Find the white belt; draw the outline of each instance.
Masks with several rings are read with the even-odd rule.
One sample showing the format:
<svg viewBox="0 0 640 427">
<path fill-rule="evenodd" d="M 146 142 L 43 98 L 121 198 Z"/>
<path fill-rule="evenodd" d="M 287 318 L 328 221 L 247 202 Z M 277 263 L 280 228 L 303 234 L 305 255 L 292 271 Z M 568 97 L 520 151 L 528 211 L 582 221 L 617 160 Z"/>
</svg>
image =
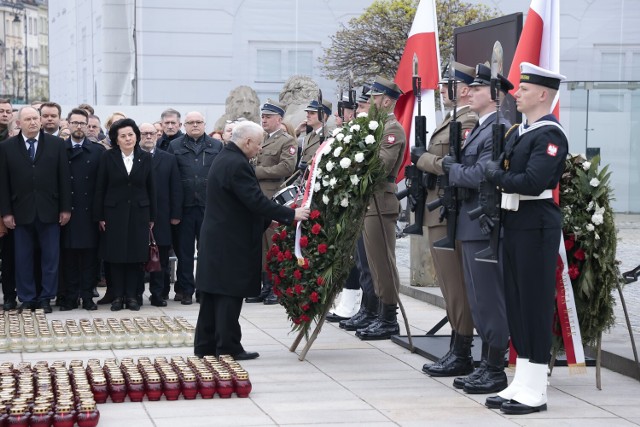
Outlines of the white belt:
<svg viewBox="0 0 640 427">
<path fill-rule="evenodd" d="M 547 189 L 537 196 L 523 195 L 515 193 L 503 193 L 501 199 L 501 208 L 506 210 L 515 211 L 519 210 L 519 200 L 539 200 L 553 198 L 552 189 Z"/>
</svg>

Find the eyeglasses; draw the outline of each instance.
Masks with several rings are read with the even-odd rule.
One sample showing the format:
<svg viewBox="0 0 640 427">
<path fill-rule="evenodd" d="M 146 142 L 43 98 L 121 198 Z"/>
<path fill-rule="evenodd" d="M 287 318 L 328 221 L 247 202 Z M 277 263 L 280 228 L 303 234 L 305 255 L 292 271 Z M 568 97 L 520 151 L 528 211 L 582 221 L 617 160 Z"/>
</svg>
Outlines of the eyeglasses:
<svg viewBox="0 0 640 427">
<path fill-rule="evenodd" d="M 88 124 L 85 122 L 72 121 L 68 124 L 78 127 L 86 126 Z"/>
<path fill-rule="evenodd" d="M 199 126 L 204 124 L 204 121 L 198 120 L 196 121 L 188 121 L 184 123 L 187 125 L 192 126 L 196 125 Z"/>
<path fill-rule="evenodd" d="M 144 136 L 155 136 L 158 134 L 155 131 L 153 132 L 141 132 L 141 135 Z"/>
</svg>

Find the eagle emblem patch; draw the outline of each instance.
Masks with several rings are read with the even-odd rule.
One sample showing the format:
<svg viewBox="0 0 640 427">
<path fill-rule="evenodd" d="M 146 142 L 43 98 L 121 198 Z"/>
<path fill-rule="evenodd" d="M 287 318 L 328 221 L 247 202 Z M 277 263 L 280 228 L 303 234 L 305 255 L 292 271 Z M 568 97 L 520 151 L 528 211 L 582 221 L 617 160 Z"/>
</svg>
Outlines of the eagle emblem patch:
<svg viewBox="0 0 640 427">
<path fill-rule="evenodd" d="M 463 131 L 462 139 L 465 140 L 466 140 L 468 136 L 471 132 L 471 130 L 469 129 L 467 129 Z"/>
<path fill-rule="evenodd" d="M 395 136 L 393 135 L 389 135 L 387 138 L 387 142 L 390 144 L 394 144 L 395 142 Z"/>
<path fill-rule="evenodd" d="M 558 150 L 558 146 L 554 144 L 550 143 L 548 143 L 547 152 L 548 155 L 555 157 L 557 154 Z"/>
<path fill-rule="evenodd" d="M 297 151 L 295 147 L 291 146 L 288 151 L 289 151 L 289 154 L 292 155 L 296 154 Z"/>
</svg>

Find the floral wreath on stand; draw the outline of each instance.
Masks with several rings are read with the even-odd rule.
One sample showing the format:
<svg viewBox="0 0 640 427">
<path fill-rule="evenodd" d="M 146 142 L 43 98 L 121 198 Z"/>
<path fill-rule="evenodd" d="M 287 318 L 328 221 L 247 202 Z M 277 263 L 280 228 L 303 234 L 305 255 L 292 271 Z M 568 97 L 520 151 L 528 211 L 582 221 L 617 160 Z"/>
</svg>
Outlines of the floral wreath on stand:
<svg viewBox="0 0 640 427">
<path fill-rule="evenodd" d="M 354 253 L 356 242 L 360 235 L 367 206 L 376 186 L 384 180 L 385 175 L 379 153 L 383 128 L 381 119 L 384 115 L 372 109 L 371 114 L 361 113 L 354 119 L 333 131 L 331 136 L 318 150 L 311 166 L 306 185 L 306 195 L 311 195 L 311 210 L 309 220 L 300 223 L 298 245 L 300 258 L 296 256 L 296 224 L 279 227 L 274 235 L 272 245 L 267 254 L 267 273 L 272 279 L 275 294 L 292 322 L 292 330 L 307 332 L 313 322 L 321 320 L 330 307 L 336 294 L 340 291 L 354 262 Z"/>
<path fill-rule="evenodd" d="M 612 191 L 609 183 L 611 174 L 606 166 L 599 171 L 600 156 L 596 156 L 588 162 L 582 155 L 568 155 L 566 162 L 565 169 L 560 182 L 560 205 L 563 216 L 563 232 L 568 264 L 568 271 L 574 294 L 582 341 L 586 345 L 595 345 L 601 333 L 614 325 L 614 298 L 612 293 L 622 281 L 619 269 L 619 262 L 615 260 L 617 240 L 613 214 L 610 203 L 612 199 Z M 554 349 L 563 349 L 559 322 L 556 315 Z"/>
</svg>

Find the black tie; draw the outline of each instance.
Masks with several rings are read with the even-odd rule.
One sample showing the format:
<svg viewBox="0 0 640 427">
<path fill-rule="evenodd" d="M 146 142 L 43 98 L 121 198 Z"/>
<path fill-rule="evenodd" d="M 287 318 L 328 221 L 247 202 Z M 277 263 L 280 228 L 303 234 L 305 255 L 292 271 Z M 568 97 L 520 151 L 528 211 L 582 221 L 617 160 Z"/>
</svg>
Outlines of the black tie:
<svg viewBox="0 0 640 427">
<path fill-rule="evenodd" d="M 30 139 L 32 138 L 26 140 L 29 145 L 28 151 L 30 158 L 32 161 L 33 162 L 35 158 L 35 143 L 38 141 L 35 139 Z"/>
</svg>

